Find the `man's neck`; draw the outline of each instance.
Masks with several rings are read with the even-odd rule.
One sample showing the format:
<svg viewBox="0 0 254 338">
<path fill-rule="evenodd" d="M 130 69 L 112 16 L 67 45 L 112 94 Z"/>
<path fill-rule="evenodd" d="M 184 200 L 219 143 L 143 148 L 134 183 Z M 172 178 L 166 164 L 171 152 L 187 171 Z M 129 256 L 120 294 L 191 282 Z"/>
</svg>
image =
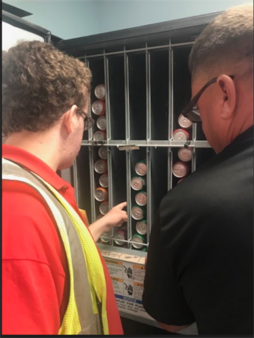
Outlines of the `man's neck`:
<svg viewBox="0 0 254 338">
<path fill-rule="evenodd" d="M 57 171 L 59 164 L 59 158 L 58 156 L 59 152 L 57 139 L 54 131 L 40 132 L 34 132 L 36 133 L 26 131 L 22 131 L 17 133 L 13 133 L 7 136 L 5 144 L 15 146 L 24 150 L 30 153 L 39 158 L 55 171 Z"/>
</svg>

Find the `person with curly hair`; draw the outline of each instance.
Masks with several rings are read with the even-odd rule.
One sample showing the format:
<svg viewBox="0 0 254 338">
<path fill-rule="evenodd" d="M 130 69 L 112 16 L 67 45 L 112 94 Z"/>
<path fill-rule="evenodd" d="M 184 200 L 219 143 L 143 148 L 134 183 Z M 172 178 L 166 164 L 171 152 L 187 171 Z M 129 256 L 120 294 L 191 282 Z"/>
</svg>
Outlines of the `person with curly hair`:
<svg viewBox="0 0 254 338">
<path fill-rule="evenodd" d="M 52 44 L 35 41 L 24 41 L 11 48 L 3 55 L 2 66 L 2 132 L 6 139 L 2 149 L 2 208 L 3 212 L 2 231 L 2 334 L 123 334 L 121 323 L 108 270 L 104 261 L 95 243 L 103 233 L 127 220 L 127 214 L 123 209 L 126 205 L 126 201 L 113 208 L 103 217 L 89 226 L 87 219 L 80 211 L 76 203 L 72 186 L 58 175 L 57 171 L 71 167 L 80 150 L 83 132 L 92 126 L 93 120 L 87 115 L 91 86 L 91 72 L 84 63 L 59 51 Z"/>
</svg>

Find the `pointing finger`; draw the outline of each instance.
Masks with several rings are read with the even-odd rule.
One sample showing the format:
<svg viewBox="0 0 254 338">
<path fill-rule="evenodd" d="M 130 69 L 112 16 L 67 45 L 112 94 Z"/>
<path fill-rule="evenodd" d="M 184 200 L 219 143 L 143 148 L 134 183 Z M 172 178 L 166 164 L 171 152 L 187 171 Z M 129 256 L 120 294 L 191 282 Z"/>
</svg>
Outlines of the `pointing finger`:
<svg viewBox="0 0 254 338">
<path fill-rule="evenodd" d="M 122 209 L 127 206 L 127 202 L 125 202 L 127 201 L 123 202 L 117 205 L 116 207 L 120 209 Z"/>
</svg>

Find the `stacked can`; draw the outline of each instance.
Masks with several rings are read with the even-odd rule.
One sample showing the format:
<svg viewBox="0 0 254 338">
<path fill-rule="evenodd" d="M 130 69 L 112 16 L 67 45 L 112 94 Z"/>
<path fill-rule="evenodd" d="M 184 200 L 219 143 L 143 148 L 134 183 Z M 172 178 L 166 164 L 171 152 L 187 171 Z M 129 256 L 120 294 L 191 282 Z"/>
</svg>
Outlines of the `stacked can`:
<svg viewBox="0 0 254 338">
<path fill-rule="evenodd" d="M 147 194 L 145 188 L 146 184 L 147 165 L 145 159 L 136 163 L 135 168 L 135 175 L 131 181 L 131 188 L 136 192 L 135 197 L 135 204 L 132 206 L 131 213 L 132 218 L 136 221 L 135 228 L 135 232 L 131 239 L 133 249 L 143 249 L 143 243 L 145 243 L 145 237 L 147 233 L 146 211 L 147 199 Z"/>
<path fill-rule="evenodd" d="M 94 196 L 95 200 L 96 200 L 101 203 L 99 209 L 101 214 L 105 215 L 107 212 L 106 203 L 108 199 L 108 182 L 107 165 L 107 161 L 101 158 L 94 162 L 94 169 L 96 173 L 100 175 L 98 180 L 99 186 L 95 189 Z"/>
<path fill-rule="evenodd" d="M 179 157 L 180 161 L 175 162 L 172 169 L 173 175 L 178 178 L 179 178 L 179 181 L 176 183 L 180 183 L 183 179 L 183 178 L 187 176 L 189 172 L 189 167 L 187 163 L 185 162 L 188 162 L 192 160 L 193 151 L 192 148 L 184 146 L 185 147 L 181 147 L 178 151 L 178 159 Z"/>
<path fill-rule="evenodd" d="M 99 203 L 98 210 L 99 208 L 99 214 L 96 219 L 98 219 L 104 216 L 109 211 L 108 194 L 108 178 L 107 169 L 108 171 L 107 164 L 107 147 L 103 146 L 101 147 L 100 147 L 98 151 L 99 159 L 95 161 L 94 165 L 94 169 L 97 174 L 99 174 L 99 177 L 97 187 L 94 192 L 94 196 L 95 200 Z M 106 243 L 110 242 L 109 241 L 112 236 L 108 236 L 104 234 L 100 237 L 101 242 Z"/>
<path fill-rule="evenodd" d="M 179 178 L 178 184 L 182 181 L 184 177 L 188 175 L 189 171 L 189 166 L 185 163 L 191 161 L 192 157 L 192 149 L 188 147 L 184 146 L 185 147 L 181 147 L 178 151 L 178 158 L 181 160 L 174 163 L 172 168 L 172 172 L 175 177 Z M 188 131 L 185 129 L 187 129 L 191 128 L 192 124 L 192 122 L 184 116 L 181 113 L 178 118 L 178 123 L 181 128 L 182 129 L 176 129 L 173 134 L 173 139 L 176 140 L 182 140 L 186 141 L 190 139 L 190 135 Z"/>
<path fill-rule="evenodd" d="M 92 105 L 92 110 L 93 114 L 97 116 L 96 124 L 97 130 L 94 134 L 93 137 L 94 141 L 96 141 L 101 142 L 106 140 L 106 119 L 105 114 L 106 110 L 105 105 L 105 88 L 104 84 L 101 84 L 97 85 L 94 91 L 95 96 L 97 100 L 94 101 Z"/>
<path fill-rule="evenodd" d="M 182 141 L 182 140 L 186 141 L 190 139 L 190 135 L 188 131 L 185 129 L 190 129 L 192 125 L 192 122 L 184 116 L 181 113 L 178 118 L 178 123 L 180 127 L 180 129 L 176 129 L 173 133 L 173 139 L 175 140 Z"/>
</svg>

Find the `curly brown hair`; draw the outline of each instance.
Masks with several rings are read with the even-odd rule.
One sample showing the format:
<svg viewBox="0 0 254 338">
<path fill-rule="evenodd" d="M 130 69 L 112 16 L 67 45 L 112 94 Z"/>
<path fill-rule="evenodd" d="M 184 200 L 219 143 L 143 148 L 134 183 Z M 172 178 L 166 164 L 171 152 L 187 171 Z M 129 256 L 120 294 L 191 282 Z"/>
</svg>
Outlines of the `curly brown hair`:
<svg viewBox="0 0 254 338">
<path fill-rule="evenodd" d="M 2 133 L 5 135 L 23 130 L 35 132 L 47 130 L 74 104 L 82 109 L 86 104 L 89 98 L 91 87 L 91 72 L 87 66 L 82 62 L 59 51 L 52 44 L 36 41 L 21 42 L 4 53 L 2 60 Z"/>
</svg>

